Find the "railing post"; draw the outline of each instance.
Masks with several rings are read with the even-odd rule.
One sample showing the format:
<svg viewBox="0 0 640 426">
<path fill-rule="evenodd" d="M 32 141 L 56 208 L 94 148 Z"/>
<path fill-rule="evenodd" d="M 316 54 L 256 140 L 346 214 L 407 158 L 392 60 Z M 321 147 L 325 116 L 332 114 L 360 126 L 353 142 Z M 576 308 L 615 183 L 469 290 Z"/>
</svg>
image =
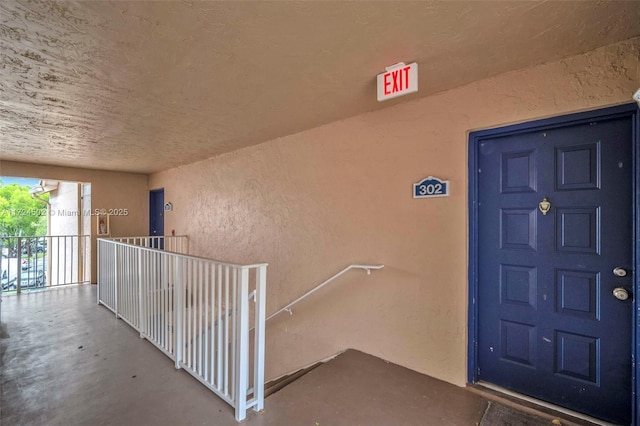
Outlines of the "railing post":
<svg viewBox="0 0 640 426">
<path fill-rule="evenodd" d="M 47 236 L 46 245 L 46 254 L 47 262 L 46 266 L 47 270 L 46 271 L 47 284 L 50 288 L 52 285 L 52 254 L 51 256 L 52 250 L 52 241 L 51 236 Z"/>
<path fill-rule="evenodd" d="M 17 243 L 17 270 L 16 289 L 16 293 L 19 294 L 21 293 L 21 286 L 22 264 L 22 238 L 18 236 Z"/>
<path fill-rule="evenodd" d="M 183 293 L 182 289 L 183 285 L 183 271 L 181 259 L 178 256 L 174 257 L 175 262 L 173 282 L 174 280 L 174 307 L 173 311 L 174 317 L 175 336 L 174 341 L 175 369 L 181 369 L 183 343 L 182 326 L 183 311 L 185 304 L 183 300 Z"/>
<path fill-rule="evenodd" d="M 98 238 L 97 243 L 97 284 L 96 282 L 97 290 L 97 303 L 99 306 L 100 302 L 100 292 L 102 279 L 101 260 L 101 247 L 102 245 L 100 240 Z"/>
<path fill-rule="evenodd" d="M 96 271 L 98 276 L 97 279 L 96 287 L 98 287 L 96 292 L 98 299 L 98 306 L 100 303 L 100 289 L 102 286 L 101 282 L 103 282 L 103 273 L 101 265 L 104 263 L 102 258 L 103 254 L 102 252 L 104 246 L 100 240 L 96 240 L 96 246 L 98 250 L 98 257 L 97 255 L 98 263 Z M 49 270 L 47 277 L 51 278 L 51 267 Z M 47 256 L 48 259 L 51 256 Z M 88 242 L 91 244 L 91 241 Z"/>
<path fill-rule="evenodd" d="M 117 319 L 118 317 L 118 263 L 119 265 L 118 258 L 118 245 L 114 243 L 114 300 L 114 309 L 116 317 Z"/>
<path fill-rule="evenodd" d="M 249 349 L 249 334 L 248 313 L 249 309 L 248 305 L 249 299 L 248 282 L 249 270 L 245 267 L 241 267 L 239 277 L 239 294 L 237 318 L 237 331 L 238 341 L 233 343 L 237 346 L 236 357 L 236 373 L 235 402 L 235 416 L 237 421 L 241 421 L 245 419 L 246 415 L 249 363 L 249 359 L 248 355 Z"/>
<path fill-rule="evenodd" d="M 256 270 L 255 307 L 255 329 L 254 340 L 255 344 L 254 351 L 254 383 L 253 387 L 256 404 L 253 409 L 258 412 L 264 408 L 264 372 L 265 368 L 264 364 L 265 356 L 265 335 L 266 301 L 266 265 L 261 265 Z"/>
<path fill-rule="evenodd" d="M 146 316 L 146 314 L 143 310 L 144 305 L 143 302 L 143 279 L 144 275 L 143 262 L 143 251 L 139 249 L 135 249 L 138 251 L 138 300 L 138 307 L 139 315 L 138 319 L 139 333 L 139 338 L 144 338 L 143 320 Z"/>
</svg>

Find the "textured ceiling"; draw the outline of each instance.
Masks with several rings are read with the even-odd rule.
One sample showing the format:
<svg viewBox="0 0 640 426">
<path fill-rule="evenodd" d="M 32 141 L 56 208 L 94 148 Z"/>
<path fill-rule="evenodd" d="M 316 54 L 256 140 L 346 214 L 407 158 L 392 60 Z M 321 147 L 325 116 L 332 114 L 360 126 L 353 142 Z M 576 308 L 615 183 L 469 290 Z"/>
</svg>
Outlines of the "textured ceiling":
<svg viewBox="0 0 640 426">
<path fill-rule="evenodd" d="M 7 160 L 148 173 L 191 162 L 418 97 L 425 96 L 497 74 L 565 57 L 640 35 L 640 2 L 244 2 L 41 2 L 2 0 L 0 4 L 0 157 Z M 420 93 L 382 103 L 376 101 L 375 76 L 387 66 L 399 62 L 419 62 Z"/>
</svg>

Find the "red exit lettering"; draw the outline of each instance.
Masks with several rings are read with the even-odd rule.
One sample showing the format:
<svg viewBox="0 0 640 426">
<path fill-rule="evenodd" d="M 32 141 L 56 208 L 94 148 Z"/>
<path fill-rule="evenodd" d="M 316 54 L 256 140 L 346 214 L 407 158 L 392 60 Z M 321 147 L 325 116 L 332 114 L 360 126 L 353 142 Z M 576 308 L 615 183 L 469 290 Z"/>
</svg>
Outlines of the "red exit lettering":
<svg viewBox="0 0 640 426">
<path fill-rule="evenodd" d="M 405 67 L 395 70 L 389 72 L 384 75 L 384 94 L 387 95 L 393 94 L 409 88 L 409 74 L 410 66 L 405 66 Z"/>
</svg>

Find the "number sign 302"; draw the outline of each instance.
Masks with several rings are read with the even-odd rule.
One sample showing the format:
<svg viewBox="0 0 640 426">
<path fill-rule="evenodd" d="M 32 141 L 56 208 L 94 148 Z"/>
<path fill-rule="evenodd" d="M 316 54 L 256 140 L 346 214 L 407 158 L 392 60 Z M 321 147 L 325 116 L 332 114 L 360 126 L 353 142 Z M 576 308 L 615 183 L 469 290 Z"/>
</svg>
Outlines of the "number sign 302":
<svg viewBox="0 0 640 426">
<path fill-rule="evenodd" d="M 449 195 L 449 181 L 444 181 L 436 177 L 430 176 L 420 182 L 413 184 L 413 198 L 418 198 L 441 197 Z"/>
</svg>

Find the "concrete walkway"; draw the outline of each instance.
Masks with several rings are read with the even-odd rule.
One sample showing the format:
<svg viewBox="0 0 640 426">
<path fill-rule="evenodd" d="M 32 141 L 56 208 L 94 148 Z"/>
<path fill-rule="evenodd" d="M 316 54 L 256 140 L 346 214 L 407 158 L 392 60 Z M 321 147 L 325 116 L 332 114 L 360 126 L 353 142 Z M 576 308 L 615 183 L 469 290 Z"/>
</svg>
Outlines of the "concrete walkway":
<svg viewBox="0 0 640 426">
<path fill-rule="evenodd" d="M 72 426 L 77 425 L 159 426 L 206 425 L 237 425 L 231 408 L 184 371 L 174 369 L 173 362 L 105 308 L 97 305 L 95 285 L 70 288 L 3 298 L 0 343 L 1 367 L 1 422 L 3 426 L 22 425 Z M 318 426 L 341 425 L 478 425 L 488 405 L 487 395 L 479 394 L 426 376 L 351 349 L 267 398 L 264 412 L 251 412 L 243 425 L 299 425 Z"/>
</svg>

